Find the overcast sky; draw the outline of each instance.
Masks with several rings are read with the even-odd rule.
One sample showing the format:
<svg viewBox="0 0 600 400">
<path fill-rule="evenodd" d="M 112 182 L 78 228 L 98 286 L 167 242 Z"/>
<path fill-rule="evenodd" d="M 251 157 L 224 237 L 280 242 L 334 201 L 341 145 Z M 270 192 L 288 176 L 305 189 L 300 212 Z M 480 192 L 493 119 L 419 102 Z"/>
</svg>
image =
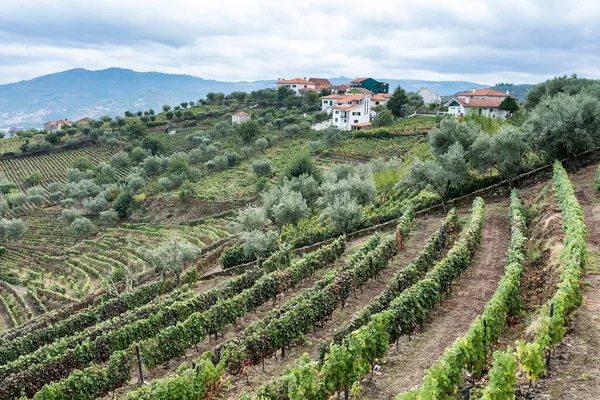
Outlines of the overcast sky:
<svg viewBox="0 0 600 400">
<path fill-rule="evenodd" d="M 497 82 L 532 83 L 557 75 L 577 73 L 583 76 L 600 78 L 600 8 L 597 1 L 459 0 L 412 0 L 408 1 L 354 0 L 331 2 L 319 0 L 288 1 L 160 0 L 1 0 L 0 5 L 0 83 L 12 82 L 73 68 L 101 69 L 119 67 L 137 70 L 189 74 L 205 78 L 229 81 L 300 77 L 371 76 L 383 78 L 442 80 L 466 80 L 492 84 Z"/>
</svg>

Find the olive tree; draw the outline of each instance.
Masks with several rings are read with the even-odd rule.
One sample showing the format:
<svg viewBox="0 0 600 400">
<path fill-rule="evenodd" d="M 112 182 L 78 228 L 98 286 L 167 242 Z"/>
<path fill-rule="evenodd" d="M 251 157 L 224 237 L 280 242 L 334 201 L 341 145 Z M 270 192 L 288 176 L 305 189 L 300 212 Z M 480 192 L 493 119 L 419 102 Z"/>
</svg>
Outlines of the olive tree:
<svg viewBox="0 0 600 400">
<path fill-rule="evenodd" d="M 308 206 L 300 193 L 287 188 L 283 188 L 279 201 L 272 207 L 271 212 L 275 224 L 280 228 L 288 224 L 296 225 L 298 221 L 306 216 L 308 212 Z"/>
<path fill-rule="evenodd" d="M 105 226 L 112 226 L 116 225 L 117 222 L 119 217 L 116 211 L 112 209 L 111 209 L 104 211 L 100 212 L 100 223 Z"/>
<path fill-rule="evenodd" d="M 111 165 L 118 169 L 121 168 L 125 168 L 129 166 L 130 166 L 131 162 L 129 155 L 125 152 L 122 151 L 117 153 L 111 158 Z"/>
<path fill-rule="evenodd" d="M 265 215 L 265 212 L 262 208 L 254 206 L 250 206 L 245 209 L 239 212 L 236 217 L 234 221 L 232 221 L 231 226 L 235 232 L 241 232 L 245 231 L 247 232 L 259 230 L 263 228 L 268 222 L 268 220 Z"/>
<path fill-rule="evenodd" d="M 271 173 L 272 169 L 270 160 L 266 159 L 267 160 L 257 160 L 252 163 L 251 166 L 256 175 L 259 176 L 267 175 Z"/>
<path fill-rule="evenodd" d="M 0 220 L 0 239 L 4 240 L 5 239 L 17 241 L 26 233 L 27 227 L 25 223 L 19 218 L 17 219 L 4 219 Z"/>
<path fill-rule="evenodd" d="M 442 120 L 439 126 L 431 129 L 428 135 L 428 140 L 432 153 L 437 156 L 441 155 L 447 152 L 451 145 L 455 143 L 460 143 L 463 149 L 468 150 L 480 134 L 481 130 L 479 126 L 472 122 L 459 123 L 455 118 L 447 118 Z"/>
<path fill-rule="evenodd" d="M 74 220 L 70 225 L 70 232 L 79 238 L 82 238 L 91 235 L 96 229 L 95 225 L 87 218 L 83 217 L 79 217 Z"/>
<path fill-rule="evenodd" d="M 345 192 L 335 196 L 331 202 L 325 207 L 320 216 L 320 220 L 330 220 L 336 231 L 342 233 L 351 231 L 360 228 L 366 219 L 364 209 L 349 193 Z"/>
<path fill-rule="evenodd" d="M 176 277 L 177 285 L 179 285 L 180 276 L 190 263 L 194 261 L 201 251 L 200 248 L 186 241 L 182 241 L 172 238 L 171 240 L 154 249 L 147 252 L 149 263 L 160 273 L 164 275 L 171 273 Z"/>
<path fill-rule="evenodd" d="M 466 166 L 465 153 L 460 143 L 455 143 L 449 147 L 448 152 L 440 156 L 435 160 L 415 161 L 402 181 L 401 184 L 413 189 L 420 190 L 428 187 L 440 196 L 444 210 L 446 212 L 446 202 L 451 189 L 459 189 L 468 178 L 468 171 Z"/>
<path fill-rule="evenodd" d="M 247 257 L 258 260 L 259 262 L 277 249 L 278 243 L 278 233 L 272 230 L 265 232 L 258 230 L 247 232 L 241 232 L 240 237 L 244 253 Z"/>
<path fill-rule="evenodd" d="M 46 190 L 41 186 L 35 186 L 28 189 L 27 190 L 27 201 L 28 201 L 34 204 L 38 205 L 44 202 L 45 200 L 44 194 L 45 195 L 46 194 Z"/>
<path fill-rule="evenodd" d="M 580 93 L 572 96 L 560 93 L 553 97 L 542 100 L 539 105 L 532 110 L 525 124 L 525 131 L 533 149 L 544 154 L 550 159 L 558 159 L 574 156 L 579 153 L 594 148 L 600 144 L 600 100 L 586 93 Z"/>
</svg>

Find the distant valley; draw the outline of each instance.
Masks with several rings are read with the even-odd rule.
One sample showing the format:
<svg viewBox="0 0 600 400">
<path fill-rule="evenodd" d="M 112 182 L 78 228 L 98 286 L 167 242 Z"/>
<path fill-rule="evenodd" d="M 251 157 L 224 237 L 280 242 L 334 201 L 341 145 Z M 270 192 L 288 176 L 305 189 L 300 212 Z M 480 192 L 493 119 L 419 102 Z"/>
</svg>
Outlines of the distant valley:
<svg viewBox="0 0 600 400">
<path fill-rule="evenodd" d="M 93 71 L 83 69 L 74 69 L 15 83 L 0 85 L 0 129 L 39 127 L 45 122 L 58 119 L 66 119 L 75 120 L 86 116 L 94 118 L 104 115 L 118 115 L 127 110 L 134 111 L 160 108 L 162 104 L 170 104 L 203 98 L 210 92 L 222 92 L 226 94 L 235 91 L 250 91 L 274 86 L 273 82 L 277 79 L 255 81 L 229 82 L 209 80 L 189 75 L 180 75 L 155 72 L 140 72 L 117 68 L 111 68 L 103 70 Z M 375 78 L 390 83 L 390 90 L 399 85 L 407 91 L 417 91 L 423 87 L 427 87 L 445 96 L 469 89 L 490 86 L 466 81 L 431 81 Z M 354 78 L 348 77 L 329 78 L 333 84 L 347 83 Z"/>
</svg>

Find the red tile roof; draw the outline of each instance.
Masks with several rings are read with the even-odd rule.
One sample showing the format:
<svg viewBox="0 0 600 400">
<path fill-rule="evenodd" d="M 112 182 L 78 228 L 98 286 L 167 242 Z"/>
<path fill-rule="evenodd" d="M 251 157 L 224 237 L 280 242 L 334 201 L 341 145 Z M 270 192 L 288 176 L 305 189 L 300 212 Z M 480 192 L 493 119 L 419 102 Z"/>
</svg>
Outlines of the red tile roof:
<svg viewBox="0 0 600 400">
<path fill-rule="evenodd" d="M 464 107 L 477 107 L 494 108 L 498 108 L 504 99 L 486 99 L 470 98 L 468 103 L 465 102 L 466 99 L 460 98 L 455 98 L 456 101 L 460 103 Z"/>
<path fill-rule="evenodd" d="M 309 81 L 313 82 L 319 89 L 324 88 L 328 88 L 332 86 L 330 81 L 328 79 L 324 78 L 310 78 Z"/>
<path fill-rule="evenodd" d="M 240 111 L 238 112 L 232 115 L 235 116 L 250 116 L 250 115 L 242 111 Z"/>
<path fill-rule="evenodd" d="M 295 78 L 293 79 L 285 80 L 281 80 L 274 83 L 277 84 L 304 84 L 315 85 L 315 83 L 313 82 L 308 81 L 301 78 Z"/>
<path fill-rule="evenodd" d="M 390 99 L 391 95 L 378 94 L 374 96 L 373 96 L 371 100 L 374 101 L 385 101 Z"/>
<path fill-rule="evenodd" d="M 84 118 L 77 120 L 76 123 L 85 123 L 89 122 L 91 118 L 87 117 L 84 117 Z"/>
<path fill-rule="evenodd" d="M 364 77 L 366 78 L 357 78 L 351 81 L 353 83 L 359 83 L 367 79 L 370 79 L 368 78 Z"/>
<path fill-rule="evenodd" d="M 477 89 L 479 90 L 472 91 L 468 91 L 461 93 L 457 94 L 456 97 L 461 96 L 469 97 L 474 96 L 489 96 L 508 97 L 509 95 L 505 93 L 498 91 L 490 89 Z"/>
</svg>

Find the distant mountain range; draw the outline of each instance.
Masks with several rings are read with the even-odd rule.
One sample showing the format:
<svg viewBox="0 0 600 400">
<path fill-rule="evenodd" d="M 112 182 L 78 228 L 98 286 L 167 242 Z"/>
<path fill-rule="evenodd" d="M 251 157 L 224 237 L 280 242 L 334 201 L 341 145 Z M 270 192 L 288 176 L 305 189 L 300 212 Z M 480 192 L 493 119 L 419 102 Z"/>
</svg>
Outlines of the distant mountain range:
<svg viewBox="0 0 600 400">
<path fill-rule="evenodd" d="M 152 109 L 159 110 L 162 104 L 176 104 L 180 102 L 204 98 L 208 92 L 215 92 L 250 91 L 274 86 L 275 79 L 244 82 L 227 82 L 204 79 L 188 75 L 180 75 L 155 72 L 140 72 L 117 68 L 111 68 L 103 70 L 93 71 L 83 69 L 74 69 L 15 83 L 0 85 L 0 130 L 12 127 L 41 127 L 43 123 L 51 120 L 62 119 L 76 120 L 86 116 L 94 118 L 104 115 L 116 116 L 127 110 L 134 111 Z M 479 88 L 488 86 L 466 81 L 430 81 L 375 78 L 389 83 L 392 91 L 398 84 L 408 91 L 417 91 L 423 87 L 427 87 L 443 95 L 449 95 L 475 87 Z M 334 84 L 347 83 L 354 78 L 340 77 L 329 79 Z"/>
</svg>

